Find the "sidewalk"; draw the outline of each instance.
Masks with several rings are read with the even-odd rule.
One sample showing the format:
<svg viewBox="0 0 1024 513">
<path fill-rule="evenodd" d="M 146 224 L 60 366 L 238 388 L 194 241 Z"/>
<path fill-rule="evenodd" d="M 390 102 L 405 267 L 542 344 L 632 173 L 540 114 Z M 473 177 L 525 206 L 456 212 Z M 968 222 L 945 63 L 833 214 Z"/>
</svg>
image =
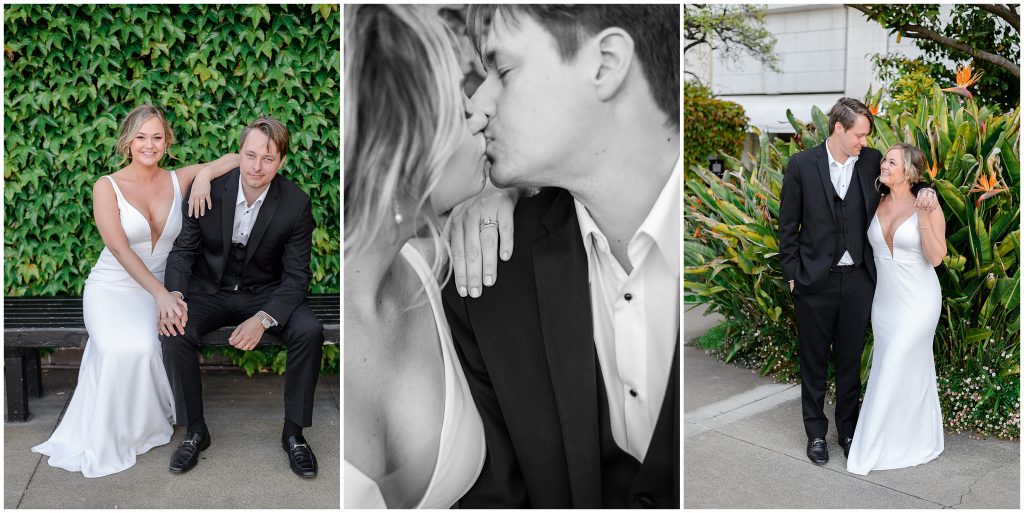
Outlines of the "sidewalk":
<svg viewBox="0 0 1024 513">
<path fill-rule="evenodd" d="M 248 378 L 240 371 L 203 371 L 206 418 L 211 432 L 212 443 L 193 470 L 183 475 L 173 475 L 167 469 L 172 450 L 183 435 L 183 428 L 177 428 L 171 442 L 139 456 L 136 465 L 121 473 L 94 479 L 49 466 L 45 457 L 30 451 L 31 447 L 46 440 L 54 429 L 75 385 L 77 371 L 47 370 L 43 377 L 45 396 L 30 401 L 31 418 L 26 423 L 6 423 L 4 429 L 4 508 L 172 508 L 176 509 L 223 508 L 338 509 L 340 505 L 340 389 L 338 376 L 321 377 L 317 385 L 312 426 L 303 432 L 318 458 L 319 476 L 312 480 L 303 480 L 292 473 L 279 440 L 283 421 L 283 376 L 262 374 Z"/>
<path fill-rule="evenodd" d="M 1018 509 L 1020 505 L 1020 442 L 972 439 L 965 435 L 946 435 L 944 452 L 935 460 L 924 465 L 903 469 L 871 472 L 867 477 L 848 473 L 832 420 L 834 405 L 825 405 L 831 423 L 828 439 L 830 462 L 821 468 L 814 465 L 805 457 L 806 439 L 802 428 L 799 385 L 778 384 L 754 371 L 719 362 L 695 346 L 684 347 L 684 508 L 965 508 Z M 717 318 L 702 316 L 703 308 L 688 311 L 684 316 L 686 344 L 717 323 Z"/>
</svg>

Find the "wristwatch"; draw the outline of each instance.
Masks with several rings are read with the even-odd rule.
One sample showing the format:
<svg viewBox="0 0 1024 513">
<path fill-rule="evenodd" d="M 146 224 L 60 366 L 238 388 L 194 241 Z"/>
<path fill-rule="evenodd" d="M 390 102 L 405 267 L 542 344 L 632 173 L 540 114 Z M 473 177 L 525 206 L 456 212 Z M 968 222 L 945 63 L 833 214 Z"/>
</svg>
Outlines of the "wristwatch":
<svg viewBox="0 0 1024 513">
<path fill-rule="evenodd" d="M 268 329 L 274 325 L 273 321 L 268 314 L 261 310 L 256 313 L 255 315 L 260 321 L 264 329 Z"/>
</svg>

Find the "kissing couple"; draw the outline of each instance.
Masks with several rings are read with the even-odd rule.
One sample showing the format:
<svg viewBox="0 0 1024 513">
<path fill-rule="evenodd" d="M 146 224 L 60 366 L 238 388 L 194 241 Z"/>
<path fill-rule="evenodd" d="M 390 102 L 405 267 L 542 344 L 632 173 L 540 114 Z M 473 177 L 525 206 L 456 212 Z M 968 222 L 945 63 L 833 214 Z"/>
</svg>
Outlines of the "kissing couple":
<svg viewBox="0 0 1024 513">
<path fill-rule="evenodd" d="M 345 508 L 572 508 L 679 507 L 679 5 L 471 5 L 466 28 L 487 73 L 471 99 L 464 94 L 454 38 L 436 12 L 422 6 L 366 5 L 345 7 L 345 223 L 344 480 Z"/>
</svg>

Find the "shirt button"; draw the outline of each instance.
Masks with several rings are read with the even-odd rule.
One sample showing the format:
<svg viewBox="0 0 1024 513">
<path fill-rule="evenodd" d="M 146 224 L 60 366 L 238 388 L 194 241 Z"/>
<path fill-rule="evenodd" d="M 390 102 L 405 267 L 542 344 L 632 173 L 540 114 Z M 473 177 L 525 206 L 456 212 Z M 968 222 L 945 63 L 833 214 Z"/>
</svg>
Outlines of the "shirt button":
<svg viewBox="0 0 1024 513">
<path fill-rule="evenodd" d="M 636 389 L 631 388 L 629 391 L 630 396 L 634 398 L 638 397 L 638 393 L 636 390 Z"/>
<path fill-rule="evenodd" d="M 632 294 L 628 293 L 627 292 L 624 296 L 624 299 L 627 301 L 631 301 L 633 298 Z"/>
</svg>

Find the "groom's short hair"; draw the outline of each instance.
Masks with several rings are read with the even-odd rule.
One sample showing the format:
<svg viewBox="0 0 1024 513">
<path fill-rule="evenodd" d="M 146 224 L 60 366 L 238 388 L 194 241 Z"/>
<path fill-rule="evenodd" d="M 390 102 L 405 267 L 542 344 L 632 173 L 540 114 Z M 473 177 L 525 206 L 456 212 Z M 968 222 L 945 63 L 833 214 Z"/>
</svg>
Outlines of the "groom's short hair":
<svg viewBox="0 0 1024 513">
<path fill-rule="evenodd" d="M 857 117 L 861 115 L 865 116 L 869 123 L 869 134 L 873 132 L 874 123 L 872 114 L 869 108 L 861 101 L 853 98 L 843 97 L 837 101 L 830 111 L 828 117 L 829 126 L 828 131 L 830 136 L 834 131 L 836 123 L 840 123 L 848 131 L 856 122 Z"/>
<path fill-rule="evenodd" d="M 270 141 L 273 141 L 279 153 L 282 160 L 288 153 L 290 137 L 288 130 L 280 121 L 271 116 L 261 116 L 244 128 L 240 138 L 240 142 L 239 147 L 241 148 L 250 132 L 255 129 L 260 131 L 266 135 Z"/>
<path fill-rule="evenodd" d="M 467 31 L 478 54 L 481 50 L 480 45 L 495 14 L 500 11 L 504 19 L 514 26 L 520 14 L 527 14 L 546 30 L 556 41 L 561 58 L 566 62 L 574 59 L 584 38 L 610 27 L 620 27 L 633 38 L 637 57 L 656 103 L 674 125 L 679 126 L 680 105 L 679 98 L 679 66 L 680 18 L 679 5 L 527 5 L 470 5 L 467 12 Z"/>
</svg>

